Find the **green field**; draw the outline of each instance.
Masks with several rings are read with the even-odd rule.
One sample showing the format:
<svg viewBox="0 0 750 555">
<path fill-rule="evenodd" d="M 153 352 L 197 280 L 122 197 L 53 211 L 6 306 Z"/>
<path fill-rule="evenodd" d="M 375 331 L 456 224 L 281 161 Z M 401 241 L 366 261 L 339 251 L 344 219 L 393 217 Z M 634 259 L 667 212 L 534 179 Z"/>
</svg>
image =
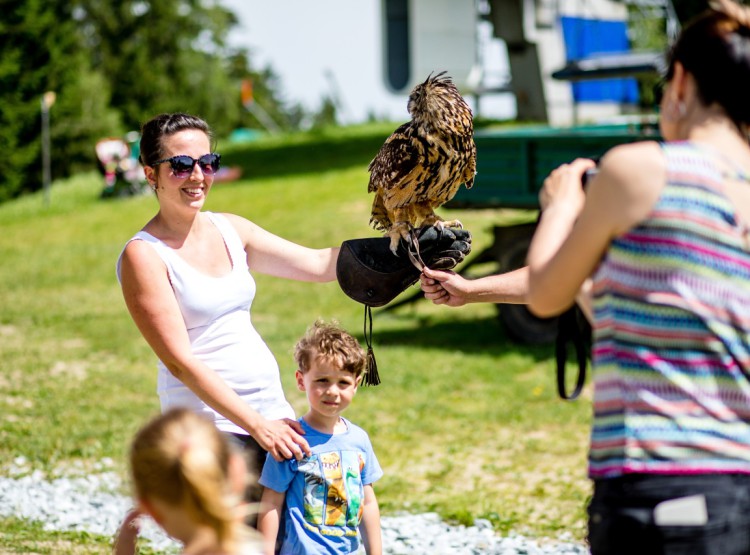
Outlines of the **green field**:
<svg viewBox="0 0 750 555">
<path fill-rule="evenodd" d="M 448 519 L 469 524 L 476 516 L 490 519 L 499 531 L 554 537 L 565 530 L 580 540 L 584 535 L 584 507 L 590 491 L 585 466 L 590 403 L 587 398 L 573 403 L 557 400 L 551 347 L 519 346 L 507 339 L 491 304 L 451 309 L 420 302 L 392 312 L 374 311 L 374 347 L 383 384 L 360 390 L 346 416 L 368 430 L 386 476 L 375 486 L 382 513 L 436 511 Z M 5 475 L 15 457 L 25 456 L 31 467 L 53 475 L 81 465 L 94 471 L 108 457 L 125 477 L 125 450 L 132 433 L 157 410 L 155 358 L 128 316 L 115 275 L 115 262 L 123 245 L 157 210 L 152 196 L 100 201 L 101 178 L 93 173 L 53 184 L 48 208 L 38 194 L 0 205 L 0 400 L 0 475 Z M 208 210 L 236 212 L 289 239 L 313 247 L 335 245 L 346 239 L 376 235 L 368 226 L 371 197 L 367 193 L 367 164 L 388 130 L 369 128 L 245 147 L 219 148 L 228 163 L 243 165 L 243 180 L 214 186 L 207 204 Z M 316 318 L 335 319 L 362 338 L 363 308 L 342 293 L 336 284 L 303 284 L 257 275 L 258 295 L 253 306 L 253 321 L 278 359 L 288 399 L 301 411 L 305 400 L 293 384 L 292 344 Z M 103 553 L 110 539 L 87 535 L 44 532 L 38 524 L 0 518 L 0 553 Z M 460 220 L 473 232 L 475 253 L 489 244 L 492 225 L 529 216 L 501 210 L 441 211 Z"/>
</svg>

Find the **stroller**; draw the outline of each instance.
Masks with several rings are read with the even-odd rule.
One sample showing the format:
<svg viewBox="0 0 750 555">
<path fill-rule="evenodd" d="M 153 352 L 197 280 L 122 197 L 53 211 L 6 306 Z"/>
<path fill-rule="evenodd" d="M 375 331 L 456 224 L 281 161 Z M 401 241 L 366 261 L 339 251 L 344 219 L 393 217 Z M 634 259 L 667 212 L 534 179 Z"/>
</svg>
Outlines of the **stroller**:
<svg viewBox="0 0 750 555">
<path fill-rule="evenodd" d="M 101 194 L 101 198 L 107 198 L 131 196 L 143 194 L 149 192 L 144 171 L 138 159 L 138 150 L 139 133 L 130 131 L 124 138 L 116 138 L 112 137 L 99 140 L 96 144 L 95 149 L 100 170 L 104 176 L 105 184 Z"/>
</svg>

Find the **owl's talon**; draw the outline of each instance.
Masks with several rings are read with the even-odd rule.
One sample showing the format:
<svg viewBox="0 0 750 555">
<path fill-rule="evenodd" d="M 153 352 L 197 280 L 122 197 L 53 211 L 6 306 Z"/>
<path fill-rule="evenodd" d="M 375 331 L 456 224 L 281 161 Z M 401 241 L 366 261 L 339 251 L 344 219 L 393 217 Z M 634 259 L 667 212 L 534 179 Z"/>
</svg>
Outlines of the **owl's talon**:
<svg viewBox="0 0 750 555">
<path fill-rule="evenodd" d="M 389 248 L 393 254 L 394 256 L 398 256 L 397 251 L 399 243 L 400 238 L 397 238 L 391 237 Z"/>
<path fill-rule="evenodd" d="M 397 251 L 400 241 L 403 240 L 408 248 L 412 245 L 412 226 L 407 222 L 396 222 L 388 231 L 386 234 L 390 239 L 390 243 L 389 247 L 395 256 L 398 256 Z"/>
<path fill-rule="evenodd" d="M 439 222 L 435 224 L 437 227 L 442 228 L 441 229 L 445 227 L 463 229 L 463 225 L 462 222 L 456 219 L 456 220 L 445 221 L 441 221 Z M 438 223 L 441 224 L 438 226 Z"/>
</svg>

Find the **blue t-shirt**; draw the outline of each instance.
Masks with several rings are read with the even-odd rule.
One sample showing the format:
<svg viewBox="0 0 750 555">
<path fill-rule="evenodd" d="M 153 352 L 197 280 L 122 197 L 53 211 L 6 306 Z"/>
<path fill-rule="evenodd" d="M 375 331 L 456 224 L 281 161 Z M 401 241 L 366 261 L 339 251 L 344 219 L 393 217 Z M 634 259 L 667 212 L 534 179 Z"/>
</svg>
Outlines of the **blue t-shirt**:
<svg viewBox="0 0 750 555">
<path fill-rule="evenodd" d="M 332 435 L 322 433 L 310 427 L 304 420 L 299 419 L 312 452 L 311 456 L 298 461 L 294 459 L 278 462 L 269 454 L 266 460 L 260 480 L 261 485 L 278 492 L 286 492 L 283 522 L 285 526 L 281 555 L 306 554 L 346 554 L 355 552 L 360 546 L 358 527 L 362 516 L 364 497 L 364 487 L 378 480 L 383 474 L 367 434 L 363 429 L 342 418 L 348 428 L 344 433 Z"/>
</svg>

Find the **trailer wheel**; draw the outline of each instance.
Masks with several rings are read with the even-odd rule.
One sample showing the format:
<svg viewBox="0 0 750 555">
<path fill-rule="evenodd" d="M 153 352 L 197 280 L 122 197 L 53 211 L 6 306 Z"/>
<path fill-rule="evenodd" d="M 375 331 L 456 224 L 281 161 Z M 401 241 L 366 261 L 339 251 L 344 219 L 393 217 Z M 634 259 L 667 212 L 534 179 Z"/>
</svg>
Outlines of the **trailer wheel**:
<svg viewBox="0 0 750 555">
<path fill-rule="evenodd" d="M 554 342 L 557 334 L 558 317 L 546 318 L 540 318 L 531 313 L 525 305 L 513 304 L 497 304 L 500 319 L 507 334 L 515 341 L 528 344 L 548 344 Z M 508 244 L 499 255 L 500 270 L 504 273 L 522 267 L 525 263 L 526 256 L 534 229 L 530 229 L 531 233 L 524 237 L 520 237 Z"/>
</svg>

